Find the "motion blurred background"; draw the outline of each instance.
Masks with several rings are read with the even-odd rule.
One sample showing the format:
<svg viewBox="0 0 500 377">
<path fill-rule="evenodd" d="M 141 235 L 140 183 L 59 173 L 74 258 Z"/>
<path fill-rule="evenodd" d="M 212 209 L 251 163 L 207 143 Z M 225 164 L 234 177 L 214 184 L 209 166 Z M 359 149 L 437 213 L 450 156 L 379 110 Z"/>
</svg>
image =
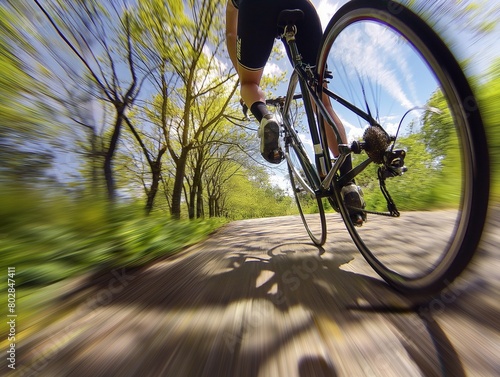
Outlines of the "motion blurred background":
<svg viewBox="0 0 500 377">
<path fill-rule="evenodd" d="M 39 308 L 58 289 L 41 290 L 53 284 L 64 285 L 65 279 L 118 266 L 138 266 L 200 240 L 224 223 L 231 220 L 294 214 L 292 199 L 277 177 L 258 156 L 254 125 L 241 115 L 237 78 L 225 50 L 224 27 L 225 1 L 101 0 L 75 1 L 51 0 L 20 1 L 1 0 L 0 5 L 0 227 L 1 272 L 15 266 L 21 331 L 29 335 L 29 323 Z M 447 43 L 461 63 L 477 96 L 488 135 L 492 167 L 491 205 L 498 205 L 500 198 L 500 55 L 500 5 L 498 1 L 466 0 L 458 2 L 415 0 L 403 2 L 429 22 Z M 287 61 L 278 45 L 266 69 L 265 88 L 270 93 L 280 93 L 287 77 Z M 324 24 L 345 1 L 322 0 L 314 2 L 320 12 Z M 0 292 L 7 292 L 7 279 L 1 279 Z M 6 295 L 2 294 L 1 307 L 6 307 Z M 0 340 L 4 346 L 3 325 Z"/>
</svg>

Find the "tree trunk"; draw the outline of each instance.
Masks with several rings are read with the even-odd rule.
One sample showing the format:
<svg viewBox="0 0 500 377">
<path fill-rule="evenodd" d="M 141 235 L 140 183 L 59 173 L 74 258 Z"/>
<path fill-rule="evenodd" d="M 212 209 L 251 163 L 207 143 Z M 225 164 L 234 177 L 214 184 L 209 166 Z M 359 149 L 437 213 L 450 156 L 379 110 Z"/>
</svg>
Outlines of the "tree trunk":
<svg viewBox="0 0 500 377">
<path fill-rule="evenodd" d="M 97 149 L 97 136 L 95 132 L 95 127 L 89 127 L 90 131 L 90 144 L 91 148 L 89 157 L 91 179 L 91 183 L 90 192 L 93 198 L 98 198 L 102 193 L 102 188 L 99 184 L 100 182 L 99 180 L 100 174 L 99 170 L 100 168 L 98 163 L 101 156 Z"/>
<path fill-rule="evenodd" d="M 197 215 L 195 216 L 198 218 L 204 218 L 204 212 L 203 203 L 204 205 L 203 196 L 203 188 L 201 180 L 200 181 L 199 186 L 197 190 L 196 211 Z"/>
<path fill-rule="evenodd" d="M 196 186 L 193 186 L 190 191 L 189 196 L 188 209 L 188 213 L 189 219 L 194 219 L 195 217 L 195 210 L 196 190 L 197 190 Z"/>
<path fill-rule="evenodd" d="M 199 218 L 197 209 L 198 205 L 198 199 L 201 189 L 201 163 L 199 160 L 194 172 L 190 195 L 189 204 L 189 218 L 194 220 L 195 216 Z"/>
<path fill-rule="evenodd" d="M 215 201 L 215 215 L 216 217 L 220 217 L 220 212 L 219 201 L 217 198 Z"/>
<path fill-rule="evenodd" d="M 183 149 L 176 164 L 176 169 L 174 182 L 172 194 L 171 216 L 175 219 L 180 219 L 181 215 L 181 205 L 183 186 L 185 176 L 185 172 L 187 163 L 187 155 L 188 153 L 186 149 Z"/>
<path fill-rule="evenodd" d="M 157 165 L 152 169 L 152 182 L 149 190 L 147 194 L 146 211 L 146 212 L 149 216 L 154 206 L 154 202 L 156 195 L 158 191 L 159 184 L 161 177 L 161 167 Z"/>
<path fill-rule="evenodd" d="M 210 218 L 214 217 L 214 200 L 212 196 L 209 196 L 208 201 L 209 212 L 209 216 Z"/>
<path fill-rule="evenodd" d="M 119 110 L 116 120 L 112 136 L 110 142 L 109 146 L 105 154 L 104 169 L 104 175 L 106 182 L 107 191 L 109 200 L 114 201 L 116 194 L 116 190 L 112 167 L 112 161 L 117 145 L 123 121 L 123 111 L 124 107 L 120 112 Z"/>
</svg>

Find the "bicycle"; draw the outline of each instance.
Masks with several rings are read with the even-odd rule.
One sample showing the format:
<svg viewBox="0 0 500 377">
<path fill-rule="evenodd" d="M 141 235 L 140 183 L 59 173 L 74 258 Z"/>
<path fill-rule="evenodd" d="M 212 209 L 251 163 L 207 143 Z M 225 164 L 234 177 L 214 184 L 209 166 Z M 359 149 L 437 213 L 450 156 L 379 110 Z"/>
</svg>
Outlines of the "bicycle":
<svg viewBox="0 0 500 377">
<path fill-rule="evenodd" d="M 297 31 L 295 23 L 302 15 L 300 10 L 286 10 L 281 13 L 278 23 L 283 31 L 281 38 L 289 47 L 293 68 L 286 96 L 266 101 L 274 106 L 282 124 L 280 141 L 300 215 L 311 240 L 318 246 L 326 242 L 327 227 L 325 212 L 328 202 L 341 216 L 350 235 L 360 252 L 375 271 L 394 288 L 407 293 L 434 293 L 451 283 L 468 265 L 479 243 L 487 214 L 489 190 L 489 159 L 485 133 L 480 113 L 470 86 L 454 56 L 434 31 L 412 11 L 392 1 L 382 0 L 353 0 L 340 8 L 332 18 L 324 32 L 316 66 L 307 66 L 303 63 L 294 38 Z M 342 122 L 352 131 L 358 132 L 359 141 L 339 145 L 340 153 L 335 157 L 330 154 L 324 127 L 332 127 L 337 139 L 341 140 L 338 128 L 321 100 L 326 94 L 329 98 Z M 342 199 L 341 190 L 347 182 L 353 182 L 361 188 L 366 204 L 365 208 L 349 208 Z M 349 210 L 361 211 L 368 219 L 362 226 L 356 226 L 350 219 Z M 350 154 L 353 160 L 353 169 L 341 176 L 339 168 Z M 392 232 L 387 226 L 397 221 L 397 232 Z M 306 147 L 310 140 L 313 148 Z"/>
</svg>

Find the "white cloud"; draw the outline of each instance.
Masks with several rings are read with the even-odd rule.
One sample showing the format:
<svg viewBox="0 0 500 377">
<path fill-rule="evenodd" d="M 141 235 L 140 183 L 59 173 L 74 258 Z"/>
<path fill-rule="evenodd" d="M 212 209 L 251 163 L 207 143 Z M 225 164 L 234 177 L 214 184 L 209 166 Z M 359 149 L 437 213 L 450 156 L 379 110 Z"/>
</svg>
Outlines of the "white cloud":
<svg viewBox="0 0 500 377">
<path fill-rule="evenodd" d="M 338 1 L 324 0 L 320 0 L 318 4 L 317 2 L 316 8 L 322 24 L 323 30 L 325 29 L 330 20 L 334 14 L 338 9 L 340 5 Z"/>
<path fill-rule="evenodd" d="M 412 83 L 414 79 L 409 73 L 408 64 L 401 52 L 400 48 L 394 48 L 395 45 L 401 43 L 395 35 L 387 32 L 388 31 L 375 25 L 368 25 L 364 28 L 353 29 L 349 34 L 342 35 L 338 38 L 334 47 L 338 58 L 346 69 L 343 73 L 349 75 L 344 79 L 356 82 L 362 77 L 383 88 L 394 99 L 402 106 L 406 108 L 410 108 L 414 106 L 412 100 L 408 98 L 407 92 L 402 89 L 404 84 Z M 330 66 L 335 66 L 331 62 Z"/>
<path fill-rule="evenodd" d="M 283 71 L 277 64 L 270 62 L 268 62 L 264 68 L 264 72 L 263 75 L 270 75 L 268 76 L 280 75 Z"/>
</svg>

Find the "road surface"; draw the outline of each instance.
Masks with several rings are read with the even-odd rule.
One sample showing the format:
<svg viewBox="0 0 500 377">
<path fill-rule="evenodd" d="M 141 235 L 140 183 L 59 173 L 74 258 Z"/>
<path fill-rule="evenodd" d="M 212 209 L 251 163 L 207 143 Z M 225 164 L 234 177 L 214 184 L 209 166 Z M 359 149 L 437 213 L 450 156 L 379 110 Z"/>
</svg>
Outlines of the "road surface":
<svg viewBox="0 0 500 377">
<path fill-rule="evenodd" d="M 60 303 L 77 299 L 78 304 L 61 314 L 54 313 L 44 329 L 19 346 L 17 375 L 48 376 L 236 376 L 240 377 L 371 376 L 500 376 L 500 231 L 500 209 L 491 209 L 489 222 L 477 257 L 467 272 L 453 285 L 431 299 L 410 299 L 395 292 L 379 279 L 357 251 L 338 215 L 329 215 L 329 240 L 322 249 L 311 244 L 298 217 L 241 221 L 230 224 L 206 241 L 176 256 L 135 271 L 117 269 L 67 293 Z"/>
</svg>

